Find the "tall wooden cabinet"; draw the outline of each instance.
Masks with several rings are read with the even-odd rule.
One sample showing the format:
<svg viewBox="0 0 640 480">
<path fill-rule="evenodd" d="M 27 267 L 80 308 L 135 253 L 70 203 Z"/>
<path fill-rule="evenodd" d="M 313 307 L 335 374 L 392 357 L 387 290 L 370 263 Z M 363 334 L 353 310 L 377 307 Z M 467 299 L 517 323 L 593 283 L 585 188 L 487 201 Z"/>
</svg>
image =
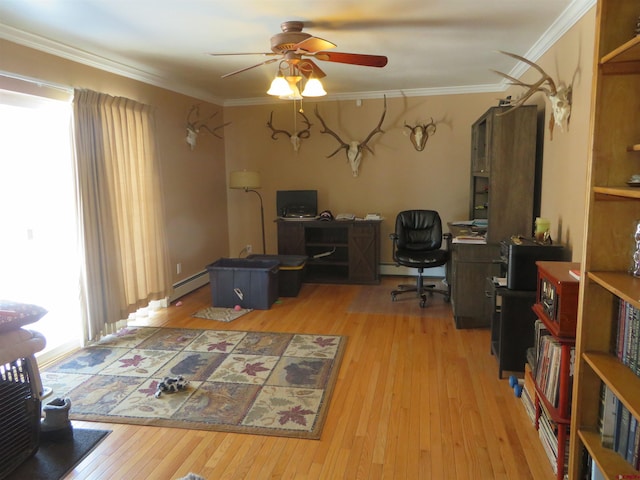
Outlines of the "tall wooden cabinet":
<svg viewBox="0 0 640 480">
<path fill-rule="evenodd" d="M 487 239 L 487 243 L 498 243 L 517 233 L 527 237 L 532 235 L 536 194 L 536 155 L 537 107 L 533 105 L 520 107 L 508 112 L 510 107 L 491 107 L 472 125 L 471 174 L 469 219 L 488 219 Z"/>
<path fill-rule="evenodd" d="M 614 311 L 618 298 L 640 308 L 640 279 L 628 273 L 635 249 L 633 238 L 636 223 L 640 217 L 640 188 L 626 184 L 632 175 L 640 173 L 640 36 L 635 36 L 634 31 L 640 12 L 639 0 L 599 0 L 597 6 L 596 40 L 592 105 L 592 132 L 585 233 L 582 264 L 583 272 L 579 298 L 576 355 L 576 373 L 573 395 L 569 476 L 575 480 L 581 477 L 583 461 L 588 454 L 606 478 L 636 478 L 640 473 L 615 452 L 602 446 L 598 429 L 601 387 L 603 382 L 635 418 L 640 420 L 640 378 L 618 360 L 610 345 L 616 329 L 617 319 Z"/>
<path fill-rule="evenodd" d="M 471 172 L 469 219 L 485 219 L 488 223 L 485 245 L 452 243 L 452 261 L 448 271 L 452 292 L 452 304 L 455 323 L 458 328 L 490 327 L 491 321 L 491 310 L 485 300 L 485 279 L 500 274 L 498 263 L 500 249 L 499 242 L 515 235 L 531 236 L 536 212 L 537 135 L 537 106 L 523 106 L 506 113 L 510 107 L 491 107 L 472 125 Z M 465 232 L 450 227 L 454 236 Z"/>
</svg>

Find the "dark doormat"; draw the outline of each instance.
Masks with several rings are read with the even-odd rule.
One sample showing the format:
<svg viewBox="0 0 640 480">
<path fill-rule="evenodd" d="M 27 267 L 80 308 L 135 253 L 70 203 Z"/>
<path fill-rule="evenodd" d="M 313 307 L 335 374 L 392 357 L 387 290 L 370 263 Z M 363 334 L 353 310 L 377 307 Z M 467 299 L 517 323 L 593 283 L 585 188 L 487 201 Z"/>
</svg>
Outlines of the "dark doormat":
<svg viewBox="0 0 640 480">
<path fill-rule="evenodd" d="M 109 430 L 73 429 L 73 438 L 55 441 L 47 440 L 42 440 L 37 453 L 23 463 L 7 477 L 7 480 L 58 480 L 63 478 L 91 452 L 110 432 Z"/>
</svg>

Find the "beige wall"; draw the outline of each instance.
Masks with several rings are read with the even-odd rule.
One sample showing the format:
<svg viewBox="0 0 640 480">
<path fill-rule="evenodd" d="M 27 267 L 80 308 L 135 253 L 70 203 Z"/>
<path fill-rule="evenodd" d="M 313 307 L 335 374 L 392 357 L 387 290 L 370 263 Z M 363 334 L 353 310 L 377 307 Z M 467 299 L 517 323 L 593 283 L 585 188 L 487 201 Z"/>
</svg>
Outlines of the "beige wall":
<svg viewBox="0 0 640 480">
<path fill-rule="evenodd" d="M 383 99 L 365 99 L 359 107 L 355 101 L 305 101 L 303 107 L 313 125 L 310 138 L 303 140 L 299 152 L 295 154 L 288 139 L 281 136 L 274 142 L 266 125 L 270 112 L 274 111 L 274 126 L 292 131 L 294 114 L 292 102 L 282 102 L 258 106 L 227 107 L 215 117 L 216 122 L 233 122 L 223 130 L 224 141 L 204 133 L 200 135 L 196 149 L 192 152 L 184 141 L 186 115 L 198 100 L 0 40 L 0 70 L 78 88 L 85 88 L 134 99 L 157 107 L 158 137 L 170 251 L 176 282 L 200 271 L 209 263 L 223 256 L 237 256 L 246 244 L 251 243 L 258 253 L 261 248 L 259 205 L 256 195 L 226 188 L 228 172 L 238 169 L 258 170 L 262 173 L 267 253 L 277 252 L 275 192 L 282 189 L 318 189 L 320 209 L 364 215 L 369 212 L 380 212 L 384 217 L 381 242 L 382 262 L 391 263 L 389 234 L 397 211 L 407 208 L 432 208 L 440 211 L 445 222 L 468 218 L 470 131 L 472 122 L 508 93 L 467 94 L 387 99 L 388 108 L 383 127 L 385 133 L 374 137 L 370 143 L 374 153 L 365 152 L 358 178 L 352 176 L 344 151 L 327 158 L 338 146 L 335 138 L 320 133 L 320 124 L 313 111 L 316 104 L 328 125 L 346 141 L 362 141 L 377 124 L 383 109 Z M 583 238 L 585 187 L 595 14 L 594 8 L 537 62 L 554 77 L 574 85 L 573 112 L 569 132 L 556 129 L 553 141 L 549 139 L 546 121 L 540 120 L 540 130 L 544 129 L 541 214 L 551 220 L 553 238 L 567 246 L 576 260 L 580 258 Z M 404 123 L 427 122 L 432 117 L 437 123 L 437 132 L 428 141 L 423 152 L 414 151 L 405 133 Z M 531 100 L 539 105 L 549 119 L 549 106 L 540 93 Z M 201 108 L 205 114 L 219 111 L 220 107 L 204 103 Z M 179 276 L 175 271 L 176 263 L 181 263 L 183 271 Z M 535 78 L 534 72 L 526 72 L 524 80 Z M 513 87 L 509 92 L 517 96 L 520 88 Z"/>
<path fill-rule="evenodd" d="M 228 253 L 226 182 L 224 171 L 224 141 L 205 133 L 199 136 L 197 146 L 192 152 L 184 140 L 187 114 L 193 104 L 201 103 L 201 113 L 210 115 L 217 111 L 215 126 L 223 122 L 223 113 L 221 107 L 205 103 L 189 97 L 49 55 L 5 41 L 0 40 L 0 70 L 75 88 L 85 88 L 117 96 L 123 96 L 156 107 L 157 136 L 160 155 L 162 184 L 165 195 L 165 208 L 174 283 L 204 269 L 207 264 Z M 176 263 L 182 263 L 182 274 L 176 274 Z"/>
<path fill-rule="evenodd" d="M 280 136 L 274 142 L 266 125 L 270 112 L 274 111 L 274 127 L 294 131 L 292 102 L 259 106 L 228 108 L 225 115 L 237 128 L 228 130 L 226 147 L 227 171 L 247 169 L 261 171 L 263 185 L 260 191 L 264 199 L 267 246 L 267 253 L 277 253 L 276 227 L 273 221 L 276 216 L 276 191 L 291 189 L 318 189 L 319 210 L 331 210 L 333 214 L 349 212 L 362 216 L 370 212 L 380 212 L 385 219 L 382 225 L 382 261 L 390 262 L 391 243 L 388 239 L 397 211 L 410 208 L 431 208 L 440 211 L 444 221 L 464 219 L 468 216 L 470 125 L 495 99 L 495 94 L 480 94 L 387 99 L 387 115 L 382 127 L 386 133 L 377 135 L 369 142 L 374 154 L 365 151 L 358 177 L 353 177 L 344 149 L 331 158 L 326 158 L 340 145 L 332 136 L 320 133 L 321 124 L 313 112 L 316 105 L 328 126 L 346 142 L 353 140 L 361 141 L 376 127 L 383 110 L 383 99 L 364 100 L 359 108 L 354 101 L 304 102 L 304 110 L 312 125 L 310 138 L 304 139 L 297 154 L 286 136 Z M 236 254 L 248 243 L 259 246 L 259 209 L 254 195 L 246 196 L 242 191 L 228 191 L 230 250 Z M 428 122 L 432 116 L 437 123 L 437 132 L 431 136 L 422 152 L 416 151 L 404 133 L 404 123 Z"/>
<path fill-rule="evenodd" d="M 226 132 L 226 152 L 227 172 L 238 169 L 261 171 L 263 184 L 260 191 L 264 199 L 267 253 L 277 253 L 275 191 L 289 189 L 318 189 L 319 210 L 330 209 L 332 213 L 347 212 L 363 215 L 369 212 L 380 212 L 385 218 L 382 227 L 382 263 L 392 263 L 389 237 L 397 211 L 411 208 L 438 209 L 445 222 L 468 218 L 471 124 L 484 112 L 508 94 L 517 97 L 524 89 L 513 86 L 508 92 L 387 99 L 388 109 L 383 126 L 384 134 L 375 136 L 371 144 L 375 154 L 365 153 L 358 178 L 352 176 L 343 150 L 331 158 L 327 158 L 339 145 L 332 136 L 320 133 L 321 125 L 313 113 L 316 104 L 328 126 L 346 142 L 353 140 L 362 141 L 376 125 L 383 108 L 383 99 L 364 100 L 359 108 L 354 101 L 304 101 L 304 111 L 313 124 L 310 138 L 304 140 L 297 155 L 286 137 L 280 136 L 274 142 L 266 125 L 272 110 L 276 128 L 294 131 L 292 103 L 226 108 L 226 119 L 234 121 L 234 128 Z M 573 85 L 573 112 L 569 130 L 564 132 L 556 127 L 552 141 L 546 125 L 550 114 L 549 103 L 540 92 L 530 100 L 540 106 L 539 141 L 543 154 L 541 197 L 541 216 L 551 219 L 552 239 L 567 246 L 569 259 L 580 260 L 583 233 L 585 190 L 595 13 L 593 8 L 537 62 L 553 77 Z M 259 209 L 256 196 L 237 191 L 228 191 L 230 254 L 237 255 L 246 243 L 260 246 Z M 414 150 L 404 132 L 404 123 L 427 122 L 432 116 L 437 123 L 437 130 L 421 153 Z M 537 80 L 537 72 L 527 71 L 522 80 Z"/>
<path fill-rule="evenodd" d="M 588 152 L 590 147 L 589 130 L 594 53 L 595 25 L 595 6 L 541 58 L 537 62 L 554 80 L 558 84 L 572 85 L 573 95 L 572 113 L 569 128 L 562 131 L 556 126 L 551 140 L 548 125 L 551 114 L 550 102 L 539 92 L 533 99 L 544 111 L 545 116 L 542 125 L 544 132 L 541 208 L 541 216 L 551 220 L 551 232 L 553 240 L 566 246 L 571 254 L 570 260 L 579 262 L 581 258 L 583 236 Z M 531 68 L 521 79 L 526 82 L 536 81 L 541 76 Z M 524 89 L 520 87 L 513 87 L 506 93 L 516 96 Z"/>
</svg>

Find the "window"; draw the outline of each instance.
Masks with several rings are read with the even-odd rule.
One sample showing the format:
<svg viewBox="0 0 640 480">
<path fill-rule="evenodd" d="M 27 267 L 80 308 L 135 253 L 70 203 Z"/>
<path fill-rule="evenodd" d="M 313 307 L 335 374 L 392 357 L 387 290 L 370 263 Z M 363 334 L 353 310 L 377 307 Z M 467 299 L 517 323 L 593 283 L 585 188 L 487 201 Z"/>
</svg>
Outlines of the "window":
<svg viewBox="0 0 640 480">
<path fill-rule="evenodd" d="M 71 134 L 71 103 L 0 89 L 0 223 L 0 298 L 37 304 L 50 311 L 40 321 L 30 326 L 44 335 L 48 342 L 45 352 L 53 352 L 69 342 L 78 343 L 81 336 L 79 300 L 79 260 L 76 236 L 75 190 Z"/>
</svg>

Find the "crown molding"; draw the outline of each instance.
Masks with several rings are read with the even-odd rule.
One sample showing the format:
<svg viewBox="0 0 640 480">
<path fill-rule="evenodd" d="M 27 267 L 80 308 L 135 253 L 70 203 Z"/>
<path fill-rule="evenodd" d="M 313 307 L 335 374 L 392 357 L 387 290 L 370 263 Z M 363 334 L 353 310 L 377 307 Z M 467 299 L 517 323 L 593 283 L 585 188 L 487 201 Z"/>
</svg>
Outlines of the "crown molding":
<svg viewBox="0 0 640 480">
<path fill-rule="evenodd" d="M 158 73 L 152 72 L 97 55 L 17 29 L 13 27 L 0 23 L 0 37 L 11 42 L 84 65 L 135 80 L 151 85 L 186 95 L 205 101 L 220 105 L 224 104 L 223 99 L 213 96 L 208 92 L 187 87 L 184 85 L 171 82 Z"/>
<path fill-rule="evenodd" d="M 258 98 L 224 100 L 207 92 L 169 81 L 157 72 L 153 72 L 87 52 L 43 37 L 25 32 L 4 24 L 0 23 L 0 38 L 40 51 L 98 69 L 222 106 L 238 106 L 277 103 L 277 100 L 262 97 Z M 505 91 L 509 82 L 503 80 L 495 84 L 454 87 L 441 87 L 380 92 L 357 92 L 331 95 L 314 101 L 346 100 L 378 98 L 384 95 L 390 98 L 403 97 L 462 94 Z M 564 11 L 524 56 L 534 62 L 539 59 L 552 46 L 585 14 L 595 5 L 597 0 L 573 0 Z M 520 77 L 530 66 L 519 62 L 508 74 L 516 78 Z"/>
<path fill-rule="evenodd" d="M 598 0 L 573 0 L 566 8 L 563 12 L 556 20 L 543 34 L 540 38 L 523 56 L 534 63 L 543 55 L 596 4 Z M 531 67 L 523 62 L 518 62 L 514 68 L 508 74 L 517 79 Z M 501 80 L 502 90 L 506 89 L 509 85 L 507 80 Z"/>
</svg>

